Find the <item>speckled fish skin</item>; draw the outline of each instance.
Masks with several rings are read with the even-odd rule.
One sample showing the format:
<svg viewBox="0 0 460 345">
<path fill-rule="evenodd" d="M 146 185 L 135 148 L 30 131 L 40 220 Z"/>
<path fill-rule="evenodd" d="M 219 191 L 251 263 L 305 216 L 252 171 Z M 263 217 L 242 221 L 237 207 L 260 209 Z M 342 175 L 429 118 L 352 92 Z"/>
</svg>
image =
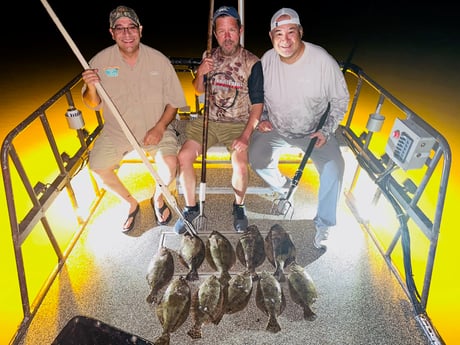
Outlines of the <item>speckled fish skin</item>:
<svg viewBox="0 0 460 345">
<path fill-rule="evenodd" d="M 251 274 L 253 280 L 257 280 L 258 278 L 256 271 L 256 268 L 263 264 L 266 256 L 264 246 L 264 240 L 257 226 L 255 225 L 249 225 L 246 232 L 241 235 L 236 245 L 236 254 L 238 259 L 247 269 Z"/>
<path fill-rule="evenodd" d="M 157 303 L 157 296 L 160 290 L 168 284 L 171 280 L 173 276 L 174 272 L 174 263 L 173 256 L 171 252 L 168 248 L 163 246 L 157 252 L 152 258 L 148 266 L 146 278 L 151 290 L 150 294 L 146 298 L 147 303 Z"/>
<path fill-rule="evenodd" d="M 288 286 L 290 293 L 291 298 L 294 302 L 302 307 L 303 311 L 303 318 L 306 320 L 312 321 L 316 319 L 317 315 L 312 311 L 311 306 L 317 299 L 317 290 L 312 278 L 304 268 L 300 265 L 296 263 L 292 263 L 289 267 L 290 271 L 288 275 Z"/>
<path fill-rule="evenodd" d="M 192 339 L 198 339 L 202 338 L 202 326 L 211 322 L 216 325 L 218 325 L 224 314 L 224 306 L 226 298 L 225 295 L 225 290 L 219 280 L 215 275 L 211 275 L 201 283 L 198 289 L 194 294 L 192 298 L 191 313 L 193 324 L 191 328 L 187 333 Z"/>
<path fill-rule="evenodd" d="M 222 234 L 218 231 L 214 229 L 209 236 L 206 242 L 206 258 L 211 268 L 219 273 L 219 280 L 223 285 L 227 285 L 229 280 L 232 278 L 229 272 L 236 262 L 236 256 L 235 251 L 230 241 Z"/>
<path fill-rule="evenodd" d="M 190 311 L 191 299 L 191 290 L 185 277 L 181 276 L 172 279 L 165 291 L 156 309 L 157 316 L 163 328 L 162 333 L 154 342 L 155 345 L 170 345 L 170 334 L 176 331 L 187 319 Z"/>
<path fill-rule="evenodd" d="M 266 330 L 273 333 L 277 333 L 282 330 L 277 317 L 282 314 L 286 306 L 286 300 L 280 283 L 271 273 L 264 271 L 259 275 L 259 279 L 257 283 L 256 296 L 256 305 L 264 314 L 268 316 L 268 321 L 266 326 Z"/>
<path fill-rule="evenodd" d="M 249 271 L 245 271 L 236 275 L 232 276 L 228 284 L 227 301 L 225 308 L 225 314 L 232 314 L 238 312 L 242 310 L 247 306 L 250 299 L 253 288 L 253 281 L 251 273 Z"/>
<path fill-rule="evenodd" d="M 186 232 L 182 237 L 181 242 L 179 253 L 179 259 L 183 265 L 189 269 L 189 271 L 186 276 L 186 281 L 195 281 L 199 279 L 198 269 L 202 264 L 205 258 L 205 244 L 199 236 L 192 236 Z"/>
<path fill-rule="evenodd" d="M 265 252 L 268 260 L 275 268 L 274 275 L 279 282 L 285 282 L 286 280 L 284 270 L 288 265 L 296 260 L 296 248 L 289 235 L 281 225 L 275 224 L 270 229 L 265 239 Z"/>
</svg>

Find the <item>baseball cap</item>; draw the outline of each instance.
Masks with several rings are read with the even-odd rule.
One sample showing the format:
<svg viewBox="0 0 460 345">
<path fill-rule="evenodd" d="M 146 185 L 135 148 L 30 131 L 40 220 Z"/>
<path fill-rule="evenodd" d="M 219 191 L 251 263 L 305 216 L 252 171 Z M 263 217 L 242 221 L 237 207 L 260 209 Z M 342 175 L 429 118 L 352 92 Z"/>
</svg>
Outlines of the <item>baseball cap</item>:
<svg viewBox="0 0 460 345">
<path fill-rule="evenodd" d="M 111 11 L 109 19 L 110 24 L 110 28 L 114 27 L 115 23 L 119 18 L 124 17 L 129 18 L 132 22 L 138 26 L 140 26 L 140 22 L 138 17 L 135 11 L 131 8 L 124 6 L 118 6 L 118 7 Z"/>
<path fill-rule="evenodd" d="M 217 9 L 214 13 L 213 20 L 214 25 L 216 20 L 216 19 L 221 16 L 230 16 L 241 22 L 241 20 L 238 12 L 234 7 L 226 6 L 221 6 L 221 7 Z"/>
<path fill-rule="evenodd" d="M 299 16 L 295 10 L 288 8 L 282 8 L 276 12 L 272 17 L 271 22 L 271 30 L 275 29 L 278 26 L 286 24 L 294 24 L 301 25 L 300 22 Z M 284 19 L 280 21 L 277 21 L 278 18 L 282 16 L 282 15 L 286 15 L 290 16 L 290 19 Z"/>
</svg>

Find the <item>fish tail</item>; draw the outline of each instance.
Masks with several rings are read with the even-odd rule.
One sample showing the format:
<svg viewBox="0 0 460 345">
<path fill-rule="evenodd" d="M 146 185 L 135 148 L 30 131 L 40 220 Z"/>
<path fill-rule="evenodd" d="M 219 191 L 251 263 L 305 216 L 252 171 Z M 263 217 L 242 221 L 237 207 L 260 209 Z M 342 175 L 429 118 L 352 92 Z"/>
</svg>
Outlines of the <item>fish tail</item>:
<svg viewBox="0 0 460 345">
<path fill-rule="evenodd" d="M 280 282 L 285 282 L 286 280 L 286 278 L 283 270 L 281 266 L 277 266 L 277 267 L 273 275 L 274 275 L 276 279 Z"/>
<path fill-rule="evenodd" d="M 191 270 L 187 273 L 186 278 L 186 280 L 189 281 L 195 281 L 199 279 L 198 272 L 195 270 Z"/>
<path fill-rule="evenodd" d="M 282 330 L 276 318 L 272 313 L 269 317 L 266 328 L 266 330 L 271 332 L 273 333 L 277 333 Z"/>
<path fill-rule="evenodd" d="M 227 271 L 223 271 L 220 276 L 220 278 L 219 280 L 222 285 L 227 285 L 231 278 L 231 276 L 229 272 Z"/>
<path fill-rule="evenodd" d="M 202 330 L 200 326 L 201 325 L 195 325 L 186 333 L 193 339 L 201 339 L 202 337 Z"/>
<path fill-rule="evenodd" d="M 169 345 L 170 343 L 170 334 L 168 333 L 164 333 L 156 339 L 153 344 L 156 345 Z"/>
</svg>

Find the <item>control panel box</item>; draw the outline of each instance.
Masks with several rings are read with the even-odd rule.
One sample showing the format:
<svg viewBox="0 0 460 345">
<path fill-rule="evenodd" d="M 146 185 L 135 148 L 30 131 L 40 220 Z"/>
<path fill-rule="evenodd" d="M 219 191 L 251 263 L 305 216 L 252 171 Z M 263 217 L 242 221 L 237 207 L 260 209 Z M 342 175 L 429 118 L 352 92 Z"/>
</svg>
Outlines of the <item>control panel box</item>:
<svg viewBox="0 0 460 345">
<path fill-rule="evenodd" d="M 402 120 L 398 118 L 396 118 L 386 146 L 386 153 L 394 162 L 404 170 L 417 169 L 422 168 L 426 162 L 435 143 L 435 139 L 430 135 L 421 127 L 409 119 Z"/>
</svg>

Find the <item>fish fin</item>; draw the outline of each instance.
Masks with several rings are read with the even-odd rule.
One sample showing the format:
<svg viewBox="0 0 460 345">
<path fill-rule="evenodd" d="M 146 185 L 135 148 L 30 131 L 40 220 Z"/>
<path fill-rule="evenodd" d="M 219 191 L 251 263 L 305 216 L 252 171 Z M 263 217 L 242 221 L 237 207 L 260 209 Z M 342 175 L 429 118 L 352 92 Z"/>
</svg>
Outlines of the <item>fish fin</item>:
<svg viewBox="0 0 460 345">
<path fill-rule="evenodd" d="M 156 294 L 154 291 L 151 291 L 151 292 L 147 297 L 146 299 L 147 303 L 152 304 L 152 303 L 156 303 L 157 299 Z"/>
<path fill-rule="evenodd" d="M 313 321 L 317 318 L 317 315 L 313 312 L 309 306 L 305 306 L 303 316 L 304 320 Z"/>
<path fill-rule="evenodd" d="M 281 290 L 281 301 L 280 310 L 279 314 L 283 313 L 286 307 L 286 298 L 283 290 Z"/>
<path fill-rule="evenodd" d="M 225 309 L 223 305 L 222 306 L 220 311 L 216 317 L 212 319 L 211 319 L 213 324 L 216 325 L 218 325 L 222 319 L 225 314 Z"/>
</svg>

